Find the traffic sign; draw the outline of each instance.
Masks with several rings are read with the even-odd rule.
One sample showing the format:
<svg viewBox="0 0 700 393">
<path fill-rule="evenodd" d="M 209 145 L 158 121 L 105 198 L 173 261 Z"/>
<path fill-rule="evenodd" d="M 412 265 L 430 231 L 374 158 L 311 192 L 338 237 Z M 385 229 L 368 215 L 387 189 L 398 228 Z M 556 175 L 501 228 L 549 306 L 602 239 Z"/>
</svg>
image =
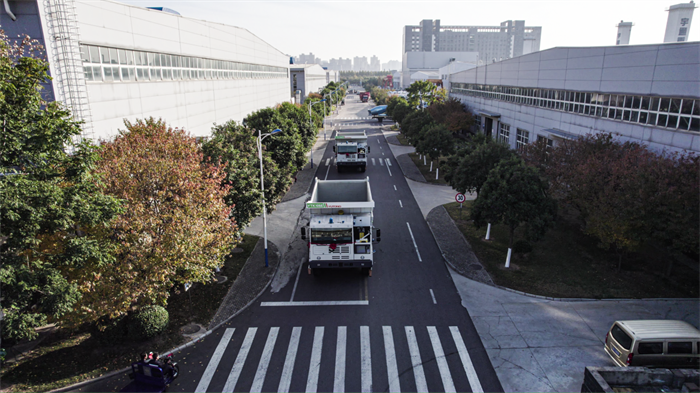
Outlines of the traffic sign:
<svg viewBox="0 0 700 393">
<path fill-rule="evenodd" d="M 458 203 L 462 204 L 466 199 L 465 195 L 461 193 L 457 193 L 455 197 L 455 199 Z"/>
</svg>

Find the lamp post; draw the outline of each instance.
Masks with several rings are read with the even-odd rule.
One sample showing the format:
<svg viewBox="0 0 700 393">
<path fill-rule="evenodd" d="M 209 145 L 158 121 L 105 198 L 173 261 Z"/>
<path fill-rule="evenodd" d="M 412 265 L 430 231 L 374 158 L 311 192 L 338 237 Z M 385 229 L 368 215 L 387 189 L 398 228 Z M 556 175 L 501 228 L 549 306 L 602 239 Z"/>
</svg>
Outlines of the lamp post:
<svg viewBox="0 0 700 393">
<path fill-rule="evenodd" d="M 325 99 L 321 99 L 323 100 L 317 102 L 311 103 L 309 105 L 309 115 L 310 131 L 312 128 L 312 124 L 311 109 L 313 105 L 318 104 L 322 102 L 324 102 L 324 109 L 325 107 Z M 311 149 L 310 156 L 311 167 L 313 170 L 313 145 Z M 324 112 L 324 120 L 325 118 L 325 110 Z M 324 137 L 325 135 L 325 128 L 324 130 Z"/>
<path fill-rule="evenodd" d="M 265 267 L 269 267 L 268 260 L 267 232 L 266 225 L 266 211 L 264 191 L 263 165 L 262 152 L 262 147 L 261 143 L 264 138 L 268 136 L 273 135 L 283 131 L 280 129 L 276 129 L 272 131 L 272 132 L 260 135 L 262 131 L 258 130 L 258 145 L 260 165 L 260 173 L 261 187 L 263 207 L 263 224 L 264 236 L 265 258 Z"/>
</svg>

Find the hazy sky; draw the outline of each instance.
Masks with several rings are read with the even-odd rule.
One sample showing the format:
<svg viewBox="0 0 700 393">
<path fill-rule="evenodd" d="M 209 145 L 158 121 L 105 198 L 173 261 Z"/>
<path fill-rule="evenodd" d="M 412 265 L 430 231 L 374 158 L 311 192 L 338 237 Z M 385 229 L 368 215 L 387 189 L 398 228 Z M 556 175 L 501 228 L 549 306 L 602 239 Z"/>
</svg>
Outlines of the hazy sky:
<svg viewBox="0 0 700 393">
<path fill-rule="evenodd" d="M 536 0 L 522 1 L 494 0 L 417 1 L 335 0 L 139 0 L 122 0 L 123 3 L 141 6 L 161 6 L 174 9 L 184 16 L 223 23 L 247 29 L 282 52 L 291 56 L 312 52 L 324 61 L 332 58 L 377 55 L 382 62 L 401 59 L 403 25 L 418 25 L 422 19 L 440 19 L 442 25 L 474 25 L 495 26 L 506 20 L 525 20 L 526 26 L 542 26 L 541 50 L 559 46 L 606 46 L 615 44 L 617 31 L 616 24 L 622 20 L 633 22 L 630 44 L 659 43 L 663 41 L 669 6 L 687 1 L 638 0 L 634 1 L 618 0 Z M 696 20 L 690 31 L 690 41 L 700 40 L 700 20 Z"/>
</svg>

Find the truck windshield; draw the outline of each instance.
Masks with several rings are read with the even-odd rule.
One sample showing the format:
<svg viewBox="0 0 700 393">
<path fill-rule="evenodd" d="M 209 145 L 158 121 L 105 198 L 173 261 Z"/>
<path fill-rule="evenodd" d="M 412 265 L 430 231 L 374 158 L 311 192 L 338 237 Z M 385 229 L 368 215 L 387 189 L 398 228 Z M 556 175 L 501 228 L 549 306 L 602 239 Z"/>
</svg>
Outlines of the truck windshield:
<svg viewBox="0 0 700 393">
<path fill-rule="evenodd" d="M 357 146 L 355 145 L 339 145 L 337 151 L 338 149 L 338 153 L 347 154 L 347 153 L 352 154 L 356 154 L 357 152 Z"/>
<path fill-rule="evenodd" d="M 352 243 L 352 233 L 351 229 L 326 230 L 322 229 L 313 229 L 311 232 L 311 242 L 314 243 L 326 244 L 337 243 Z"/>
</svg>

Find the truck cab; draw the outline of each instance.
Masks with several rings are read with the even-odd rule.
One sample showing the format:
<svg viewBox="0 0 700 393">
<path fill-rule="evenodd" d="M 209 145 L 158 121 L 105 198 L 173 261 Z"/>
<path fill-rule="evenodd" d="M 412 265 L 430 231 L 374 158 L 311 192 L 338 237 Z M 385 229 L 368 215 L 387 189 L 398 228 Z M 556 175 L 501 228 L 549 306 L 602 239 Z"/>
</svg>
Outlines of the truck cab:
<svg viewBox="0 0 700 393">
<path fill-rule="evenodd" d="M 336 165 L 339 172 L 345 167 L 358 169 L 362 172 L 366 172 L 367 158 L 370 148 L 369 148 L 366 134 L 363 130 L 362 132 L 337 132 L 335 139 L 335 146 L 332 147 L 335 153 Z"/>
</svg>

